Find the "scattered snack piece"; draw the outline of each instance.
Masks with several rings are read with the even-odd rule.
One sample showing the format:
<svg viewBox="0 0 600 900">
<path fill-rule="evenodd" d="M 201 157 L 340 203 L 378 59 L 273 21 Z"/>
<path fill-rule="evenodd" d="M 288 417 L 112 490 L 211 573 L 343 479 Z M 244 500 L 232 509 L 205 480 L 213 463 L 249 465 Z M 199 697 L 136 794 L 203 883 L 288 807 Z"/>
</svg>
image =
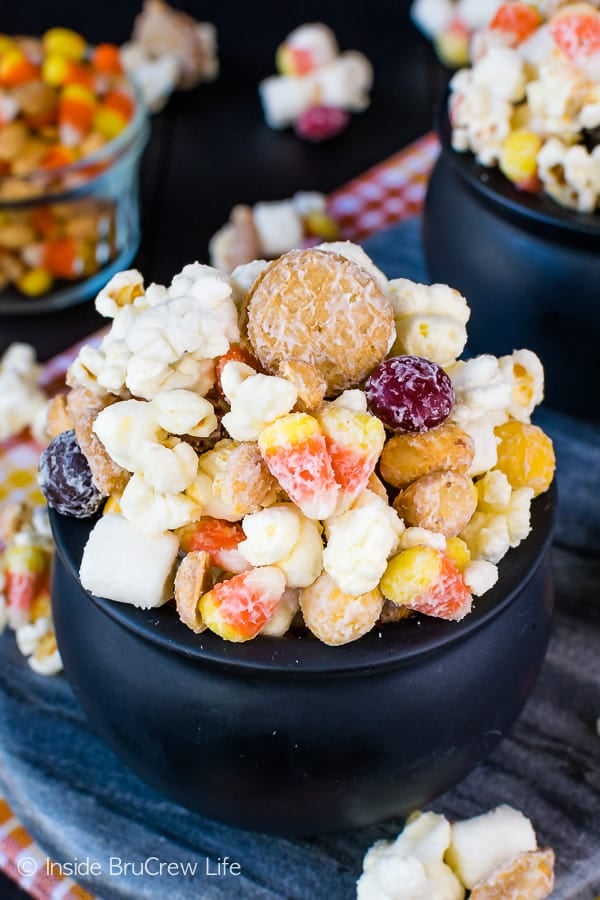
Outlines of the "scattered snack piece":
<svg viewBox="0 0 600 900">
<path fill-rule="evenodd" d="M 154 112 L 161 108 L 175 88 L 189 89 L 204 81 L 212 81 L 217 77 L 219 68 L 216 47 L 216 29 L 211 23 L 198 22 L 184 12 L 174 9 L 162 0 L 145 0 L 143 9 L 135 21 L 131 40 L 121 48 L 121 59 L 126 70 L 141 87 L 148 106 Z"/>
<path fill-rule="evenodd" d="M 30 428 L 35 436 L 42 444 L 46 444 L 45 423 L 47 399 L 44 393 L 38 385 L 41 369 L 37 362 L 34 347 L 24 343 L 14 343 L 9 346 L 0 359 L 0 442 L 18 434 L 26 428 Z"/>
<path fill-rule="evenodd" d="M 378 841 L 367 851 L 363 863 L 363 871 L 357 883 L 357 900 L 463 900 L 467 895 L 474 900 L 543 900 L 551 894 L 554 887 L 554 854 L 551 849 L 539 850 L 531 822 L 517 810 L 507 806 L 501 806 L 489 813 L 470 819 L 450 824 L 444 816 L 430 812 L 413 814 L 396 841 Z"/>
<path fill-rule="evenodd" d="M 372 67 L 364 55 L 354 50 L 340 53 L 334 34 L 323 24 L 315 23 L 301 26 L 288 35 L 277 51 L 276 63 L 279 74 L 263 80 L 258 87 L 267 123 L 271 128 L 283 128 L 293 124 L 299 136 L 311 141 L 320 141 L 334 137 L 347 126 L 350 112 L 361 112 L 369 106 L 369 93 L 372 83 Z"/>
<path fill-rule="evenodd" d="M 207 552 L 199 550 L 188 552 L 185 556 L 178 567 L 174 583 L 174 592 L 176 607 L 181 621 L 197 634 L 203 632 L 206 628 L 199 611 L 199 601 L 208 588 L 211 560 Z"/>
<path fill-rule="evenodd" d="M 483 596 L 502 577 L 497 562 L 529 534 L 531 497 L 550 486 L 550 441 L 528 420 L 543 395 L 543 370 L 536 355 L 522 349 L 499 359 L 488 354 L 468 361 L 448 358 L 463 351 L 469 311 L 464 298 L 448 288 L 387 280 L 358 245 L 335 242 L 285 254 L 274 262 L 253 261 L 230 274 L 194 263 L 174 277 L 170 286 L 144 285 L 141 274 L 132 270 L 115 276 L 97 298 L 97 308 L 113 321 L 99 345 L 84 347 L 69 371 L 66 409 L 87 462 L 80 492 L 70 477 L 68 503 L 88 516 L 107 498 L 103 516 L 91 532 L 80 571 L 83 587 L 117 601 L 154 608 L 174 598 L 182 622 L 197 632 L 205 627 L 231 642 L 309 633 L 333 647 L 356 640 L 374 628 L 418 614 L 458 622 L 471 611 L 473 597 Z M 428 348 L 433 357 L 391 355 L 395 346 Z M 74 441 L 73 430 L 61 431 L 48 455 Z M 428 344 L 411 343 L 414 324 Z M 57 400 L 56 415 L 62 428 L 65 404 Z M 106 573 L 102 561 L 110 556 L 118 561 Z"/>
<path fill-rule="evenodd" d="M 258 258 L 272 259 L 290 250 L 315 244 L 318 240 L 335 241 L 338 236 L 338 225 L 327 213 L 327 197 L 319 192 L 298 192 L 289 200 L 256 203 L 253 207 L 239 205 L 233 208 L 229 221 L 214 235 L 209 244 L 210 263 L 223 271 L 231 272 L 238 266 L 247 264 Z"/>
</svg>

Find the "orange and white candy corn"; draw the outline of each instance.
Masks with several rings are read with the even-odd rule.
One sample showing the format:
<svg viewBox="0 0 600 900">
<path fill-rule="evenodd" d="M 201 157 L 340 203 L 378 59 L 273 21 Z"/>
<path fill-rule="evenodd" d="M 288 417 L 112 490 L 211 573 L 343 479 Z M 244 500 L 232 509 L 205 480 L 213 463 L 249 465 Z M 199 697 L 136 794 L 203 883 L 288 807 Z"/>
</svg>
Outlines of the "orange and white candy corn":
<svg viewBox="0 0 600 900">
<path fill-rule="evenodd" d="M 398 605 L 407 607 L 422 614 L 457 622 L 471 611 L 472 597 L 461 574 L 453 563 L 441 552 L 429 546 L 417 546 L 400 552 L 390 560 L 380 585 L 383 596 Z"/>
<path fill-rule="evenodd" d="M 341 489 L 338 499 L 338 511 L 348 508 L 366 487 L 385 443 L 385 432 L 382 422 L 371 414 L 346 408 L 324 405 L 316 416 L 325 437 L 325 443 L 331 462 L 335 478 Z"/>
<path fill-rule="evenodd" d="M 14 630 L 30 621 L 33 604 L 37 597 L 48 590 L 50 555 L 44 549 L 29 542 L 14 542 L 5 550 L 3 566 L 5 579 L 6 613 L 9 624 Z"/>
<path fill-rule="evenodd" d="M 186 553 L 197 551 L 205 551 L 209 554 L 212 566 L 217 566 L 228 572 L 238 574 L 249 568 L 249 564 L 247 560 L 238 550 L 239 543 L 244 540 L 245 536 L 240 524 L 227 521 L 207 516 L 203 516 L 200 520 L 177 530 L 181 549 Z"/>
<path fill-rule="evenodd" d="M 339 491 L 327 449 L 324 435 L 316 419 L 305 413 L 293 413 L 283 416 L 265 427 L 259 435 L 258 442 L 262 456 L 271 473 L 308 519 L 325 519 L 331 516 L 336 508 Z"/>
<path fill-rule="evenodd" d="M 269 565 L 240 573 L 225 581 L 217 583 L 213 589 L 202 596 L 199 602 L 199 610 L 202 620 L 208 628 L 224 639 L 234 642 L 243 642 L 254 639 L 275 612 L 286 588 L 284 574 L 278 569 Z"/>
</svg>

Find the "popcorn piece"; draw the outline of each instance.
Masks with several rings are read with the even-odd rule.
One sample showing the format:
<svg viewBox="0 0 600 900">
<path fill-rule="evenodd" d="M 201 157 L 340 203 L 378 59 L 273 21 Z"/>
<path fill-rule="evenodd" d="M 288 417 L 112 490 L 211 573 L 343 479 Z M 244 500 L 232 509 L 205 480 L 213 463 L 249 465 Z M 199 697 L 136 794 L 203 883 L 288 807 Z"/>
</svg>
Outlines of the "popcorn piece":
<svg viewBox="0 0 600 900">
<path fill-rule="evenodd" d="M 525 98 L 526 78 L 523 61 L 517 52 L 507 47 L 492 47 L 485 56 L 474 65 L 472 69 L 473 84 L 478 87 L 487 90 L 495 97 L 515 103 Z"/>
<path fill-rule="evenodd" d="M 507 417 L 506 411 L 512 400 L 512 381 L 502 370 L 497 358 L 486 353 L 466 361 L 458 361 L 447 368 L 455 391 L 456 401 L 450 418 L 462 427 L 466 423 L 488 413 L 502 413 L 504 421 Z"/>
<path fill-rule="evenodd" d="M 205 593 L 208 587 L 210 567 L 210 558 L 208 553 L 203 551 L 188 552 L 178 567 L 174 583 L 174 593 L 177 611 L 182 622 L 196 634 L 201 633 L 207 628 L 203 622 L 198 607 L 201 596 Z"/>
<path fill-rule="evenodd" d="M 313 583 L 321 571 L 323 560 L 323 546 L 318 526 L 313 522 L 302 515 L 293 504 L 279 504 L 244 517 L 242 526 L 246 539 L 239 544 L 239 551 L 253 566 L 273 565 L 280 569 L 285 576 L 288 587 L 303 588 Z"/>
<path fill-rule="evenodd" d="M 471 611 L 472 598 L 462 576 L 453 564 L 443 553 L 428 546 L 417 546 L 402 551 L 391 559 L 383 576 L 380 585 L 383 596 L 399 606 L 406 606 L 413 610 L 423 614 L 458 622 Z"/>
<path fill-rule="evenodd" d="M 485 560 L 475 560 L 468 563 L 465 567 L 463 573 L 463 577 L 466 585 L 472 595 L 478 597 L 483 595 L 497 583 L 499 574 L 497 566 L 493 563 Z"/>
<path fill-rule="evenodd" d="M 406 528 L 400 539 L 400 549 L 405 550 L 414 547 L 429 547 L 444 552 L 448 542 L 444 534 L 429 530 L 425 528 L 415 526 Z"/>
<path fill-rule="evenodd" d="M 439 900 L 463 900 L 466 891 L 444 860 L 444 854 L 450 843 L 451 827 L 446 817 L 429 812 L 421 814 L 409 821 L 402 832 L 394 842 L 378 841 L 368 851 L 363 862 L 363 872 L 357 884 L 357 900 Z"/>
<path fill-rule="evenodd" d="M 450 115 L 452 126 L 452 147 L 459 152 L 464 152 L 470 149 L 481 164 L 488 167 L 497 164 L 502 152 L 502 147 L 511 130 L 512 105 L 509 101 L 476 84 L 470 71 L 462 70 L 451 79 Z"/>
<path fill-rule="evenodd" d="M 207 516 L 204 516 L 196 522 L 183 527 L 177 531 L 181 549 L 188 554 L 200 551 L 208 553 L 211 565 L 221 567 L 224 571 L 238 574 L 250 567 L 247 560 L 240 552 L 239 545 L 244 539 L 244 533 L 241 526 L 237 523 L 233 523 Z"/>
<path fill-rule="evenodd" d="M 141 300 L 143 309 L 144 287 L 143 275 L 137 270 L 120 271 L 112 277 L 108 283 L 98 294 L 95 301 L 95 305 L 98 312 L 105 317 L 114 319 L 119 313 L 123 306 L 134 304 L 138 301 L 138 308 Z"/>
<path fill-rule="evenodd" d="M 203 398 L 188 390 L 163 391 L 156 395 L 152 401 L 152 409 L 156 416 L 157 424 L 166 431 L 176 435 L 188 435 L 194 437 L 209 437 L 216 429 L 218 424 L 212 404 Z"/>
<path fill-rule="evenodd" d="M 299 609 L 299 593 L 298 589 L 292 588 L 286 588 L 274 612 L 271 617 L 261 629 L 260 634 L 273 637 L 281 637 L 286 634 L 291 626 L 293 620 Z"/>
<path fill-rule="evenodd" d="M 204 510 L 191 498 L 184 493 L 162 493 L 154 489 L 141 474 L 135 473 L 129 480 L 120 499 L 121 514 L 137 529 L 148 535 L 159 535 L 163 532 L 177 529 L 198 519 Z"/>
<path fill-rule="evenodd" d="M 212 450 L 207 451 L 198 457 L 198 473 L 191 485 L 186 490 L 185 495 L 197 505 L 202 511 L 202 515 L 224 520 L 235 523 L 240 518 L 237 498 L 231 505 L 222 494 L 215 491 L 214 484 L 221 476 L 225 477 L 232 457 L 239 445 L 234 440 L 224 439 L 215 444 Z"/>
<path fill-rule="evenodd" d="M 475 453 L 470 467 L 465 474 L 471 477 L 475 477 L 482 474 L 495 467 L 497 460 L 497 447 L 498 441 L 494 430 L 498 414 L 490 413 L 462 423 L 462 428 L 469 437 L 473 443 Z M 499 418 L 503 418 L 502 412 Z"/>
<path fill-rule="evenodd" d="M 236 266 L 231 273 L 230 277 L 230 281 L 232 288 L 232 298 L 236 306 L 240 307 L 250 289 L 260 275 L 269 265 L 269 261 L 265 260 L 257 259 L 242 265 Z"/>
<path fill-rule="evenodd" d="M 83 587 L 98 596 L 146 609 L 161 606 L 173 596 L 173 584 L 174 566 L 178 551 L 178 541 L 174 535 L 165 532 L 152 535 L 139 531 L 132 523 L 122 516 L 113 514 L 102 517 L 93 528 L 84 549 L 80 570 L 80 579 Z"/>
<path fill-rule="evenodd" d="M 537 355 L 532 351 L 524 349 L 515 351 L 509 356 L 499 358 L 500 371 L 512 382 L 512 399 L 506 410 L 511 417 L 527 423 L 535 407 L 542 402 L 544 395 L 544 372 L 542 364 Z"/>
<path fill-rule="evenodd" d="M 57 647 L 51 618 L 43 615 L 30 624 L 24 624 L 16 629 L 16 639 L 18 648 L 22 655 L 28 658 L 29 665 L 37 674 L 50 675 L 59 673 L 62 668 L 62 662 Z"/>
<path fill-rule="evenodd" d="M 297 400 L 298 392 L 294 384 L 277 376 L 257 374 L 242 363 L 229 362 L 223 369 L 221 378 L 224 392 L 231 405 L 231 410 L 222 417 L 222 424 L 235 440 L 242 441 L 256 440 L 266 426 L 290 412 Z M 235 385 L 231 376 L 244 378 Z"/>
<path fill-rule="evenodd" d="M 358 639 L 370 631 L 378 620 L 382 610 L 383 600 L 381 593 L 377 588 L 356 596 L 343 593 L 331 576 L 324 572 L 312 584 L 300 592 L 300 605 L 305 623 L 310 631 L 324 643 L 330 646 L 339 646 Z"/>
<path fill-rule="evenodd" d="M 323 433 L 316 419 L 305 413 L 293 413 L 282 416 L 262 429 L 258 437 L 258 444 L 263 458 L 271 473 L 290 497 L 307 517 L 313 519 L 326 519 L 334 512 L 338 498 L 339 486 L 336 482 Z"/>
<path fill-rule="evenodd" d="M 262 255 L 274 258 L 290 250 L 301 246 L 303 239 L 303 228 L 302 221 L 292 201 L 283 201 L 255 204 L 253 211 L 254 224 L 258 235 L 260 253 L 255 253 L 254 256 Z"/>
<path fill-rule="evenodd" d="M 47 398 L 37 385 L 41 370 L 36 361 L 34 348 L 25 343 L 12 343 L 0 359 L 0 441 L 17 434 L 34 423 L 40 414 L 45 415 Z"/>
<path fill-rule="evenodd" d="M 199 606 L 202 619 L 211 630 L 226 640 L 237 642 L 244 642 L 255 637 L 275 612 L 285 590 L 285 580 L 281 570 L 271 566 L 259 567 L 234 576 L 226 581 L 217 583 L 212 590 L 201 598 Z"/>
<path fill-rule="evenodd" d="M 405 279 L 395 279 L 389 282 L 388 292 L 394 311 L 397 336 L 390 355 L 411 355 L 424 357 L 444 365 L 456 359 L 462 352 L 467 340 L 466 325 L 470 316 L 470 309 L 461 294 L 445 285 L 421 285 Z"/>
<path fill-rule="evenodd" d="M 522 853 L 498 868 L 483 881 L 477 882 L 470 896 L 471 900 L 497 900 L 525 898 L 529 900 L 543 900 L 551 894 L 554 888 L 554 851 L 547 849 Z"/>
<path fill-rule="evenodd" d="M 343 593 L 353 596 L 357 596 L 368 593 L 376 588 L 386 568 L 388 558 L 397 547 L 404 527 L 396 512 L 384 501 L 366 489 L 349 510 L 331 519 L 326 523 L 327 543 L 323 556 L 324 569 L 333 579 Z"/>
<path fill-rule="evenodd" d="M 324 404 L 315 415 L 324 435 L 326 448 L 330 459 L 335 479 L 340 486 L 336 511 L 338 513 L 348 509 L 366 487 L 369 479 L 375 468 L 385 441 L 385 432 L 382 422 L 376 417 L 370 414 Z"/>
<path fill-rule="evenodd" d="M 128 42 L 120 47 L 120 54 L 123 65 L 129 76 L 137 85 L 141 92 L 147 107 L 153 113 L 160 111 L 176 88 L 179 77 L 180 64 L 177 58 L 171 55 L 164 55 L 154 58 L 138 43 Z"/>
<path fill-rule="evenodd" d="M 584 212 L 593 212 L 596 208 L 600 194 L 600 150 L 596 146 L 591 153 L 583 146 L 567 146 L 554 137 L 545 143 L 538 155 L 539 175 L 546 191 L 554 200 L 562 205 Z"/>
<path fill-rule="evenodd" d="M 468 889 L 473 889 L 477 883 L 488 878 L 495 870 L 523 852 L 533 851 L 537 850 L 537 841 L 531 822 L 520 812 L 506 805 L 502 805 L 488 813 L 466 820 L 454 823 L 451 827 L 451 841 L 444 858 Z"/>
<path fill-rule="evenodd" d="M 468 545 L 474 560 L 484 559 L 496 564 L 501 560 L 510 547 L 514 547 L 527 537 L 531 530 L 530 519 L 530 508 L 533 492 L 531 488 L 526 487 L 513 490 L 505 474 L 496 470 L 488 473 L 477 482 L 479 501 L 477 510 L 468 524 L 459 535 Z"/>
</svg>

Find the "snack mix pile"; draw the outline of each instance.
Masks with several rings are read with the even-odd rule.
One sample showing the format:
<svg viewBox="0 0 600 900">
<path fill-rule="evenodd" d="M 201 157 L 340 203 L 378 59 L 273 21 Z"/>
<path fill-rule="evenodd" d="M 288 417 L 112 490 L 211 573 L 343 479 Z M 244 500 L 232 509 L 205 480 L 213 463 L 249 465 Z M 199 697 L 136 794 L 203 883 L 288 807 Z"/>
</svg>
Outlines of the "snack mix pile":
<svg viewBox="0 0 600 900">
<path fill-rule="evenodd" d="M 276 66 L 279 74 L 263 80 L 258 87 L 267 123 L 271 128 L 280 129 L 293 125 L 298 137 L 315 142 L 332 138 L 345 129 L 350 120 L 350 113 L 364 111 L 369 105 L 373 74 L 371 64 L 363 54 L 357 51 L 340 52 L 335 36 L 328 27 L 320 23 L 302 25 L 292 32 L 278 48 L 276 56 Z"/>
<path fill-rule="evenodd" d="M 466 820 L 451 823 L 443 816 L 433 812 L 417 813 L 410 817 L 405 828 L 394 842 L 378 841 L 367 852 L 363 865 L 363 872 L 357 884 L 357 900 L 464 900 L 468 889 L 470 900 L 543 900 L 552 893 L 554 886 L 554 852 L 550 849 L 538 849 L 536 836 L 531 823 L 522 813 L 506 805 L 502 805 L 488 813 Z"/>
<path fill-rule="evenodd" d="M 453 148 L 459 152 L 472 151 L 479 163 L 487 167 L 498 166 L 504 175 L 520 189 L 532 192 L 543 191 L 560 205 L 587 213 L 594 213 L 600 201 L 600 18 L 599 3 L 536 3 L 509 2 L 501 5 L 488 27 L 477 32 L 471 42 L 472 67 L 460 70 L 452 79 L 449 106 Z"/>
<path fill-rule="evenodd" d="M 40 458 L 40 483 L 49 505 L 65 515 L 88 517 L 103 511 L 91 529 L 80 568 L 81 585 L 96 595 L 145 608 L 157 607 L 174 598 L 180 619 L 198 634 L 208 628 L 230 642 L 306 629 L 326 644 L 336 646 L 356 640 L 376 626 L 417 613 L 458 621 L 470 612 L 473 600 L 496 584 L 499 560 L 530 533 L 530 500 L 548 489 L 554 474 L 552 441 L 529 418 L 543 395 L 543 369 L 535 354 L 524 349 L 499 359 L 488 354 L 462 362 L 469 310 L 465 299 L 449 287 L 386 279 L 360 247 L 347 242 L 291 251 L 272 262 L 257 260 L 226 273 L 198 263 L 186 266 L 167 287 L 145 284 L 137 270 L 118 273 L 95 300 L 98 311 L 114 321 L 99 346 L 84 346 L 67 373 L 71 392 L 54 397 L 49 408 L 51 442 Z"/>
</svg>

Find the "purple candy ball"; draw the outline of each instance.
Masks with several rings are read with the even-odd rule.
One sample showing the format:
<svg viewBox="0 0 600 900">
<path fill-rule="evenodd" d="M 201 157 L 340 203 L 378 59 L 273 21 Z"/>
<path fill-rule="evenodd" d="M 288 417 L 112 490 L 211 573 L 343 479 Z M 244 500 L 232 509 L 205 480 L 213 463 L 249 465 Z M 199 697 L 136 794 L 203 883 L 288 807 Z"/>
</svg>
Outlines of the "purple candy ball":
<svg viewBox="0 0 600 900">
<path fill-rule="evenodd" d="M 41 489 L 50 507 L 62 514 L 80 518 L 86 518 L 95 514 L 105 498 L 96 487 L 93 482 L 90 466 L 77 441 L 74 430 L 69 430 L 57 435 L 41 455 L 39 469 L 39 481 Z"/>
<path fill-rule="evenodd" d="M 365 390 L 370 410 L 391 430 L 410 433 L 423 432 L 441 425 L 452 411 L 455 398 L 453 386 L 449 377 L 440 365 L 425 358 L 408 356 L 386 359 L 373 371 L 367 380 Z"/>
</svg>

